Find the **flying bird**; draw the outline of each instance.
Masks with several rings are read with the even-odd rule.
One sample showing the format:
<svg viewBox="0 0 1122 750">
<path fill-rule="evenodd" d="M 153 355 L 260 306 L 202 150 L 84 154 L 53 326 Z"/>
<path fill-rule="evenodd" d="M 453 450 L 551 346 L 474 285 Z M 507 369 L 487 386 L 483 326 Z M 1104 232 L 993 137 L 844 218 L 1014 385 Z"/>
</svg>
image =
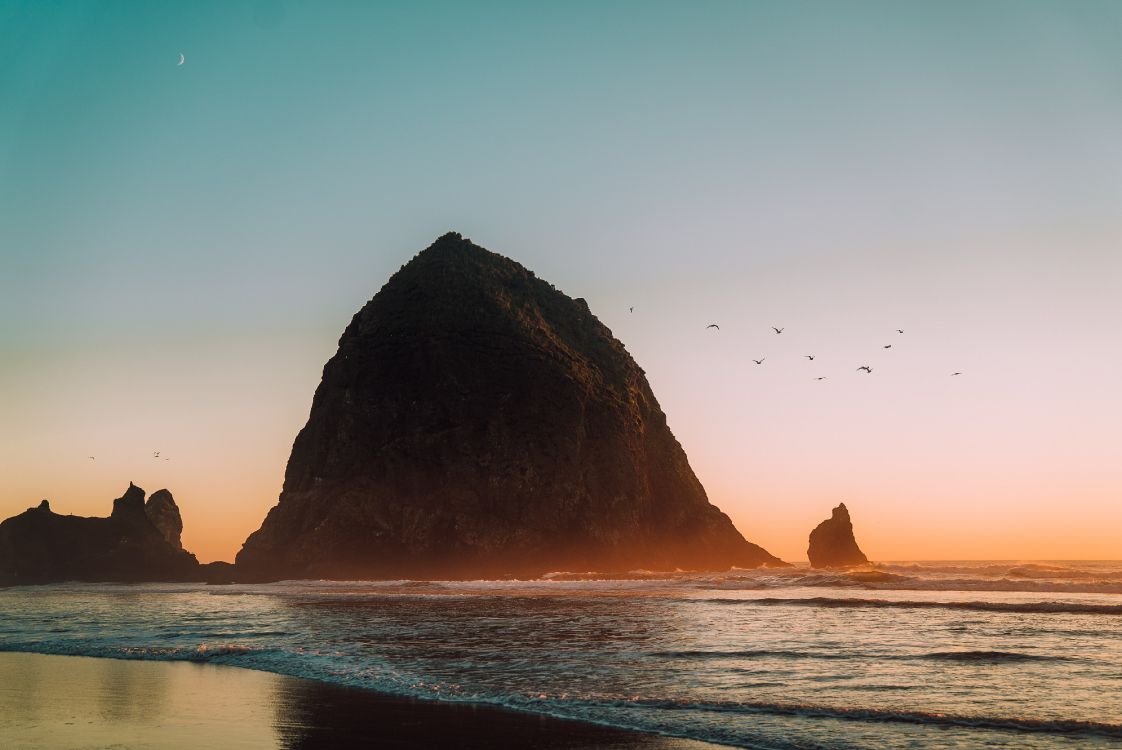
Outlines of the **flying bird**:
<svg viewBox="0 0 1122 750">
<path fill-rule="evenodd" d="M 632 306 L 630 307 L 629 308 L 629 312 L 632 313 L 633 313 L 634 309 L 634 307 Z"/>
<path fill-rule="evenodd" d="M 772 326 L 773 329 L 777 335 L 782 333 L 784 329 L 785 328 L 780 328 Z"/>
<path fill-rule="evenodd" d="M 883 348 L 885 349 L 892 348 L 892 346 L 890 343 L 889 345 L 885 345 Z"/>
<path fill-rule="evenodd" d="M 905 332 L 901 329 L 896 329 L 898 334 L 902 334 Z"/>
<path fill-rule="evenodd" d="M 952 376 L 957 376 L 963 374 L 960 372 L 955 372 L 950 375 Z"/>
<path fill-rule="evenodd" d="M 767 358 L 763 358 L 758 360 L 753 359 L 752 361 L 754 361 L 757 365 L 761 365 L 766 359 Z"/>
<path fill-rule="evenodd" d="M 177 66 L 181 66 L 185 64 L 185 56 L 182 52 L 179 55 L 179 60 L 177 64 Z"/>
<path fill-rule="evenodd" d="M 820 376 L 822 377 L 818 377 L 815 379 L 819 381 L 827 379 L 825 376 Z"/>
<path fill-rule="evenodd" d="M 720 329 L 719 325 L 715 324 L 709 324 L 706 328 L 706 329 L 713 328 L 720 330 Z"/>
<path fill-rule="evenodd" d="M 857 368 L 857 372 L 863 370 L 867 373 L 871 374 L 872 370 L 871 367 L 867 366 L 862 366 Z"/>
<path fill-rule="evenodd" d="M 88 456 L 89 460 L 95 460 L 95 457 L 91 456 Z"/>
<path fill-rule="evenodd" d="M 812 361 L 816 358 L 812 355 L 804 355 L 808 360 Z"/>
<path fill-rule="evenodd" d="M 160 453 L 161 452 L 157 451 L 153 453 L 153 457 L 158 458 L 160 457 Z"/>
</svg>

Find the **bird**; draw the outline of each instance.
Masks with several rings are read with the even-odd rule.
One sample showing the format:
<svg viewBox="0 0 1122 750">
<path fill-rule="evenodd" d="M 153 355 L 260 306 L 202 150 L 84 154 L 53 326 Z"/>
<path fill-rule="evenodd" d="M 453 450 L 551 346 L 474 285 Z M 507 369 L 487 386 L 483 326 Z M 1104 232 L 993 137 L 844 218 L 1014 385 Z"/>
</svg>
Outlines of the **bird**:
<svg viewBox="0 0 1122 750">
<path fill-rule="evenodd" d="M 179 61 L 176 66 L 181 66 L 185 64 L 185 56 L 182 52 L 179 55 Z"/>
<path fill-rule="evenodd" d="M 91 456 L 88 456 L 89 460 L 95 460 L 95 457 Z"/>
<path fill-rule="evenodd" d="M 153 457 L 158 458 L 160 457 L 160 453 L 161 452 L 157 451 L 153 453 Z"/>
<path fill-rule="evenodd" d="M 632 313 L 633 313 L 634 309 L 634 307 L 632 306 L 630 307 L 629 308 L 629 312 Z"/>
<path fill-rule="evenodd" d="M 815 379 L 819 381 L 827 379 L 825 376 L 819 376 L 821 377 L 818 377 Z"/>
<path fill-rule="evenodd" d="M 767 358 L 763 358 L 758 360 L 755 359 L 751 360 L 754 361 L 757 365 L 761 365 L 765 360 Z"/>
<path fill-rule="evenodd" d="M 897 333 L 902 334 L 904 333 L 903 329 L 896 329 Z"/>
<path fill-rule="evenodd" d="M 773 329 L 777 335 L 782 333 L 784 329 L 785 328 L 780 328 L 772 326 Z"/>
<path fill-rule="evenodd" d="M 892 345 L 890 344 L 888 345 L 883 346 L 884 349 L 892 348 Z"/>
<path fill-rule="evenodd" d="M 957 376 L 963 374 L 960 372 L 954 372 L 950 375 L 953 376 Z"/>
<path fill-rule="evenodd" d="M 804 355 L 808 360 L 812 361 L 816 358 L 812 355 Z"/>
<path fill-rule="evenodd" d="M 706 328 L 706 329 L 713 328 L 720 330 L 720 329 L 719 325 L 715 324 L 709 324 Z"/>
<path fill-rule="evenodd" d="M 867 373 L 871 374 L 872 370 L 872 368 L 868 366 L 862 366 L 857 368 L 858 371 L 864 370 Z"/>
</svg>

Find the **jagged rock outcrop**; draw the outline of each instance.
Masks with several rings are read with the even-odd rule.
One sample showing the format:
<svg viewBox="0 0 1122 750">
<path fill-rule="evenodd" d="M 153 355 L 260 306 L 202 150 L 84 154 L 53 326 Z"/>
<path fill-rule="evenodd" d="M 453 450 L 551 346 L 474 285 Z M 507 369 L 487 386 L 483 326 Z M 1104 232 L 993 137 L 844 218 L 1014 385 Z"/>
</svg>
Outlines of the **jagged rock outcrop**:
<svg viewBox="0 0 1122 750">
<path fill-rule="evenodd" d="M 144 504 L 145 514 L 151 522 L 160 532 L 166 541 L 176 550 L 182 550 L 181 536 L 183 524 L 180 512 L 171 493 L 164 488 L 153 493 Z"/>
<path fill-rule="evenodd" d="M 286 577 L 372 578 L 532 576 L 555 570 L 718 569 L 786 564 L 744 539 L 725 514 L 709 503 L 638 365 L 581 299 L 571 299 L 515 262 L 477 246 L 456 234 L 446 234 L 404 266 L 352 319 L 324 370 L 307 423 L 295 440 L 280 499 L 237 556 L 238 575 L 254 579 Z"/>
<path fill-rule="evenodd" d="M 867 564 L 868 559 L 858 546 L 855 539 L 851 519 L 846 504 L 842 503 L 833 509 L 831 518 L 820 523 L 809 535 L 808 557 L 813 568 L 833 568 L 850 567 Z"/>
<path fill-rule="evenodd" d="M 45 499 L 39 506 L 0 523 L 0 585 L 37 584 L 64 581 L 116 581 L 125 582 L 202 580 L 197 559 L 182 549 L 178 539 L 182 524 L 173 499 L 165 489 L 155 494 L 153 510 L 163 527 L 158 527 L 148 516 L 144 490 L 131 484 L 124 495 L 115 500 L 110 517 L 81 517 L 54 513 Z"/>
</svg>

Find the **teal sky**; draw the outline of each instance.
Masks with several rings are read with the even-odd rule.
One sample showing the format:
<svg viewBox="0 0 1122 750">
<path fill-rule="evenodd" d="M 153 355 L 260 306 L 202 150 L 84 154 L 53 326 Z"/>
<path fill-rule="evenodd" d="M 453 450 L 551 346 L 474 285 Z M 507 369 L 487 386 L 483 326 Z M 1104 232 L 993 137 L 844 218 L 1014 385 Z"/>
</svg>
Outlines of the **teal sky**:
<svg viewBox="0 0 1122 750">
<path fill-rule="evenodd" d="M 874 557 L 1121 557 L 1122 352 L 1122 4 L 1111 2 L 569 2 L 563 3 L 15 2 L 0 2 L 0 517 L 48 497 L 64 512 L 102 513 L 131 479 L 151 490 L 167 485 L 185 508 L 187 545 L 206 559 L 229 558 L 275 500 L 292 439 L 305 418 L 320 370 L 348 319 L 402 263 L 448 229 L 516 259 L 573 296 L 583 296 L 647 371 L 671 424 L 711 496 L 752 540 L 791 560 L 803 556 L 808 529 L 846 499 Z M 940 522 L 916 528 L 916 508 L 939 508 Z M 148 460 L 156 449 L 174 457 L 159 467 Z M 874 364 L 875 379 L 853 374 L 859 364 Z"/>
</svg>

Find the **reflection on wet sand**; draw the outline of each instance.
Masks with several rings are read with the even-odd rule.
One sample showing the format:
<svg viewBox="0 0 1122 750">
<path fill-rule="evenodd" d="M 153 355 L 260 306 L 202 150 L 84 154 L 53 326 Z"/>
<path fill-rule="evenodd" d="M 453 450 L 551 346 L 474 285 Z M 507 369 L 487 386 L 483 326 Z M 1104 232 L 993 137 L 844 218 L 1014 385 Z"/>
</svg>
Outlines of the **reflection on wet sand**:
<svg viewBox="0 0 1122 750">
<path fill-rule="evenodd" d="M 488 707 L 399 699 L 367 691 L 243 669 L 186 662 L 139 661 L 0 652 L 0 746 L 6 748 L 144 748 L 150 750 L 182 750 L 206 747 L 302 750 L 369 747 L 495 748 L 531 747 L 555 750 L 586 748 L 612 748 L 616 750 L 697 750 L 714 747 L 703 743 L 671 739 Z"/>
<path fill-rule="evenodd" d="M 277 677 L 266 673 L 181 662 L 152 662 L 0 652 L 0 746 L 7 748 L 144 748 L 155 750 L 210 747 L 241 748 L 269 748 L 278 746 L 269 703 Z"/>
<path fill-rule="evenodd" d="M 716 747 L 710 744 L 662 737 L 472 704 L 440 703 L 399 698 L 307 680 L 282 680 L 277 682 L 275 725 L 281 747 L 290 750 L 417 747 L 432 748 L 536 748 L 546 750 L 574 750 L 586 748 L 602 748 L 616 750 L 697 750 Z"/>
</svg>

